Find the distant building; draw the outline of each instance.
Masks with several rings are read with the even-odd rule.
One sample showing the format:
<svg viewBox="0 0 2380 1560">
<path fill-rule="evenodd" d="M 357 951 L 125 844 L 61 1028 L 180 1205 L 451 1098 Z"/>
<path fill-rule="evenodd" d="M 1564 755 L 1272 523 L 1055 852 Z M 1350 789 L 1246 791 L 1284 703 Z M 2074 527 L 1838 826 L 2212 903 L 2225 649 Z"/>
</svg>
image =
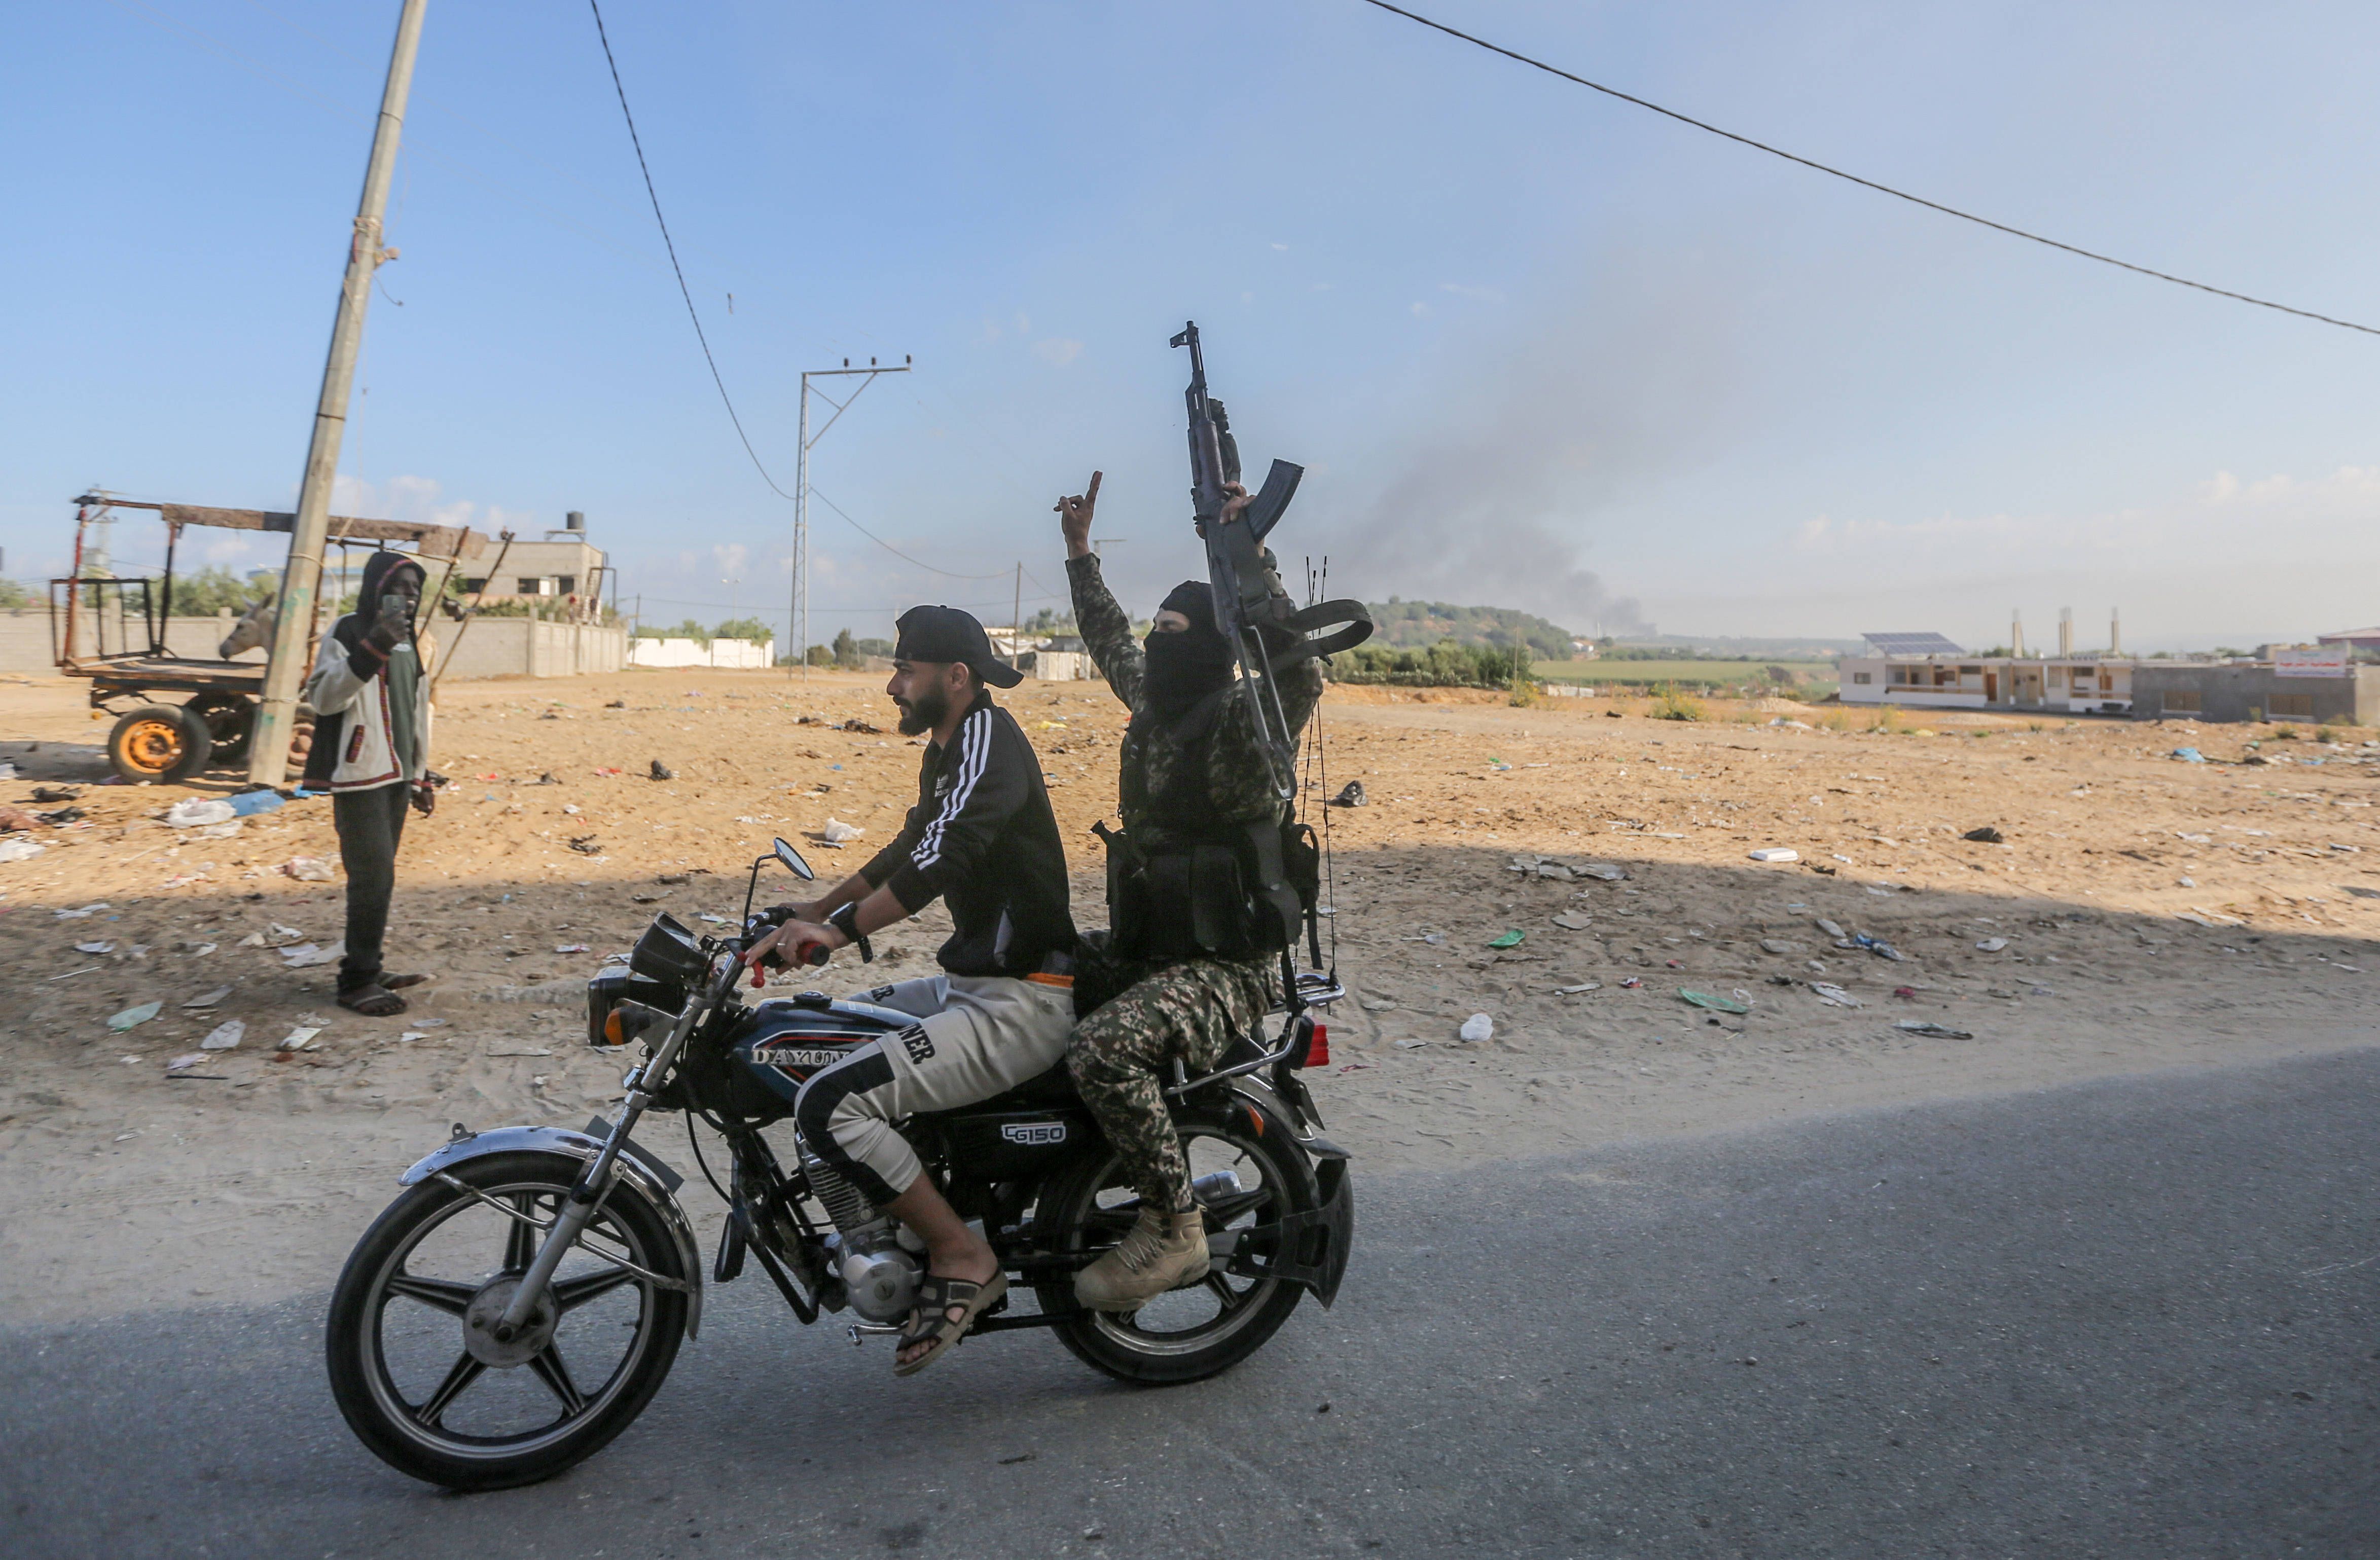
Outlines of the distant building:
<svg viewBox="0 0 2380 1560">
<path fill-rule="evenodd" d="M 582 620 L 595 618 L 601 604 L 608 565 L 606 554 L 586 541 L 583 513 L 573 511 L 566 515 L 564 530 L 545 532 L 543 540 L 487 538 L 477 552 L 465 555 L 459 562 L 460 587 L 488 602 L 532 600 L 552 608 L 556 617 Z"/>
<path fill-rule="evenodd" d="M 2366 627 L 2317 635 L 2317 643 L 2326 646 L 2344 646 L 2351 650 L 2365 653 L 2380 653 L 2380 627 Z"/>
<path fill-rule="evenodd" d="M 1843 703 L 2017 712 L 2130 714 L 2139 719 L 2183 718 L 2213 722 L 2282 720 L 2380 725 L 2380 666 L 2355 666 L 2346 644 L 2318 647 L 2266 647 L 2258 657 L 2224 659 L 2135 659 L 2109 652 L 1972 656 L 1937 634 L 1866 635 L 1870 654 L 1843 657 L 1839 664 L 1840 695 Z"/>
</svg>

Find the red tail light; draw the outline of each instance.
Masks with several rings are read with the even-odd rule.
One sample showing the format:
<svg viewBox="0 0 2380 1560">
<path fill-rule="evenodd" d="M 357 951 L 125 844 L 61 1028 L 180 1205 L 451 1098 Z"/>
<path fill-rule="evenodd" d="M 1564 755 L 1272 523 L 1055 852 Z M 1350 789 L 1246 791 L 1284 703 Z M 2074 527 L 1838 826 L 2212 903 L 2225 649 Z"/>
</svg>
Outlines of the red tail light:
<svg viewBox="0 0 2380 1560">
<path fill-rule="evenodd" d="M 1310 1024 L 1309 1037 L 1303 1059 L 1297 1065 L 1302 1068 L 1327 1067 L 1330 1063 L 1327 1025 L 1318 1022 Z"/>
</svg>

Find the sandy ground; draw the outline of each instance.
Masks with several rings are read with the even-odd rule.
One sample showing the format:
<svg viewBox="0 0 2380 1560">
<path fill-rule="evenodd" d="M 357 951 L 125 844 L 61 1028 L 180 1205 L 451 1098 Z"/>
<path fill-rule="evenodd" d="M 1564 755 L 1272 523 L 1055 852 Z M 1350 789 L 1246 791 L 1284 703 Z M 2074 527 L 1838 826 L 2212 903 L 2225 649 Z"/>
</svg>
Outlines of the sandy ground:
<svg viewBox="0 0 2380 1560">
<path fill-rule="evenodd" d="M 1440 1167 L 1869 1106 L 2371 1044 L 2380 895 L 2380 744 L 2276 741 L 2253 729 L 1973 717 L 1874 718 L 1714 704 L 1704 723 L 1649 720 L 1640 701 L 1562 700 L 1520 709 L 1483 695 L 1354 689 L 1326 701 L 1329 766 L 1312 798 L 1362 780 L 1369 804 L 1330 810 L 1337 961 L 1354 996 L 1331 1019 L 1332 1067 L 1316 1088 L 1332 1132 L 1371 1167 Z M 213 840 L 159 821 L 172 801 L 231 791 L 228 773 L 186 788 L 90 786 L 85 825 L 44 832 L 42 855 L 0 867 L 0 1313 L 19 1318 L 274 1296 L 324 1286 L 403 1168 L 456 1122 L 583 1121 L 615 1096 L 620 1061 L 582 1047 L 581 983 L 657 909 L 733 917 L 749 862 L 783 832 L 832 877 L 896 830 L 919 762 L 872 677 L 684 671 L 449 685 L 440 695 L 436 764 L 457 783 L 406 836 L 390 964 L 438 976 L 404 1019 L 367 1022 L 333 1007 L 330 967 L 285 969 L 276 926 L 325 945 L 341 935 L 340 886 L 288 877 L 293 859 L 337 860 L 327 803 L 298 802 Z M 1121 712 L 1100 684 L 1026 684 L 1003 697 L 1042 751 L 1087 927 L 1104 921 L 1093 821 L 1111 815 Z M 98 737 L 76 685 L 38 680 L 0 684 L 0 752 L 21 767 L 0 802 L 26 804 L 33 783 L 89 777 Z M 947 923 L 938 912 L 885 937 L 865 983 L 926 972 Z M 231 1018 L 246 1038 L 173 1075 L 167 1066 Z M 868 832 L 841 852 L 819 838 L 831 817 Z M 160 1015 L 117 1034 L 108 1018 L 153 1000 Z M 674 1121 L 648 1137 L 690 1170 Z M 298 1024 L 322 1028 L 310 1050 L 275 1050 Z M 1682 988 L 1746 1006 L 1741 1015 L 1691 1005 Z M 863 976 L 841 962 L 816 984 L 856 988 Z M 1458 1027 L 1482 1012 L 1494 1037 L 1464 1043 Z M 1799 864 L 1754 864 L 1763 847 L 1795 849 Z M 1931 1022 L 1973 1038 L 1912 1034 L 1900 1023 Z M 1825 1001 L 1809 982 L 1835 984 L 1856 1007 Z M 763 897 L 792 897 L 771 867 Z M 2004 844 L 1960 838 L 1990 824 Z"/>
</svg>

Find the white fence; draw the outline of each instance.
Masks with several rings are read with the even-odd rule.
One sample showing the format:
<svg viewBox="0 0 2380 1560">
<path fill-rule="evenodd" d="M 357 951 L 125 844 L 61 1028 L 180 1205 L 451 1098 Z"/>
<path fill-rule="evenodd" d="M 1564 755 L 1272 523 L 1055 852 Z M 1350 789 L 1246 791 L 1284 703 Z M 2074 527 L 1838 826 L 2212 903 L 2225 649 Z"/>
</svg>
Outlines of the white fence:
<svg viewBox="0 0 2380 1560">
<path fill-rule="evenodd" d="M 773 640 L 756 643 L 742 639 L 716 638 L 707 646 L 689 638 L 637 638 L 630 642 L 630 664 L 639 667 L 666 668 L 706 667 L 722 669 L 764 669 L 774 664 L 775 651 Z"/>
</svg>

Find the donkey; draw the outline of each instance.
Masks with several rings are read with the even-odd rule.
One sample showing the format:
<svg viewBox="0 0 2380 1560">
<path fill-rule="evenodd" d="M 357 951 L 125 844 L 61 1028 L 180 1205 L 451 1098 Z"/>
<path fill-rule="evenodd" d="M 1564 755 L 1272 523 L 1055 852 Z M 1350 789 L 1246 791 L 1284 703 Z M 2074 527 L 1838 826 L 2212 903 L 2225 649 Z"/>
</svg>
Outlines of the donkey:
<svg viewBox="0 0 2380 1560">
<path fill-rule="evenodd" d="M 219 646 L 219 659 L 228 660 L 248 649 L 268 647 L 273 638 L 277 619 L 277 597 L 267 595 L 249 606 Z"/>
</svg>

